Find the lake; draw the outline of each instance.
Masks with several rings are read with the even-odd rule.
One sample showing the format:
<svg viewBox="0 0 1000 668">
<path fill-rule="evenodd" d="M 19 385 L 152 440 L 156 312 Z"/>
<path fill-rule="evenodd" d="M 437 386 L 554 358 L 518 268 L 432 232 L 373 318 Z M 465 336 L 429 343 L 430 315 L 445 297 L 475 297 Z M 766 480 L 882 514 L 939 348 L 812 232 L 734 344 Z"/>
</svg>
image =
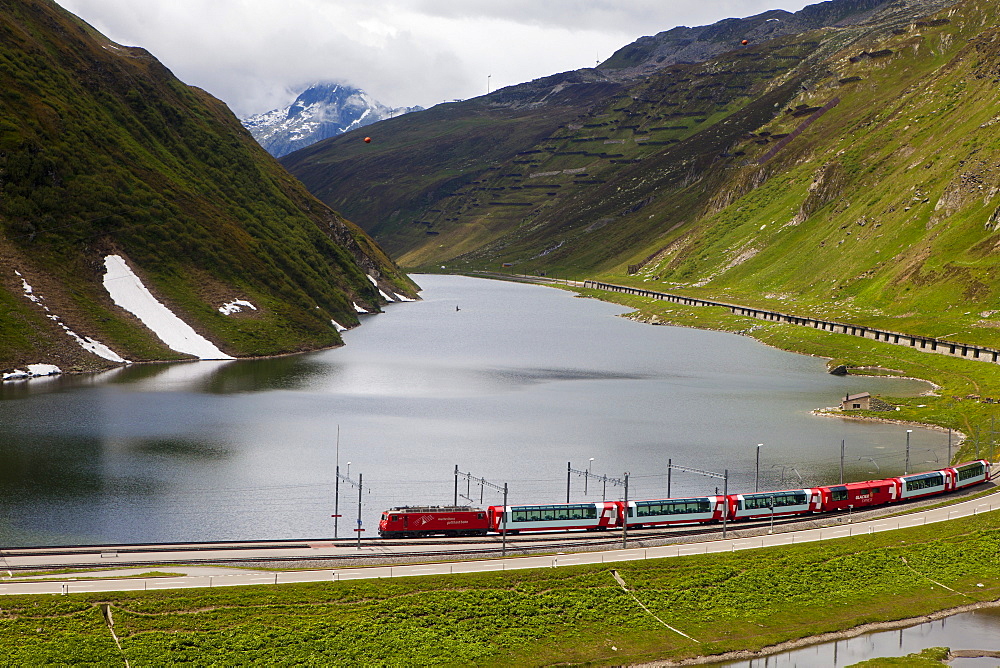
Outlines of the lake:
<svg viewBox="0 0 1000 668">
<path fill-rule="evenodd" d="M 837 405 L 843 394 L 862 392 L 912 397 L 929 386 L 912 380 L 839 377 L 826 374 L 824 360 L 782 352 L 734 334 L 641 324 L 619 317 L 626 309 L 551 288 L 463 277 L 415 276 L 424 289 L 421 302 L 393 304 L 346 334 L 343 348 L 275 359 L 136 365 L 104 373 L 4 383 L 0 389 L 0 544 L 7 546 L 312 537 L 332 537 L 336 462 L 346 477 L 363 475 L 362 514 L 367 536 L 374 536 L 379 512 L 394 505 L 451 504 L 455 469 L 510 489 L 510 503 L 565 502 L 567 466 L 617 479 L 630 472 L 630 499 L 666 496 L 666 462 L 730 474 L 729 492 L 753 491 L 758 442 L 761 490 L 838 482 L 841 440 L 846 441 L 846 479 L 860 480 L 902 473 L 906 440 L 905 426 L 813 416 L 813 408 Z M 943 467 L 947 459 L 948 433 L 916 428 L 910 437 L 912 470 Z M 675 472 L 672 496 L 711 494 L 721 480 Z M 353 536 L 358 492 L 344 481 L 340 486 L 340 536 Z M 604 485 L 573 474 L 571 498 L 601 500 Z M 463 479 L 460 486 L 478 504 L 500 504 L 501 495 Z M 612 482 L 605 487 L 608 499 L 621 498 L 623 490 Z"/>
</svg>

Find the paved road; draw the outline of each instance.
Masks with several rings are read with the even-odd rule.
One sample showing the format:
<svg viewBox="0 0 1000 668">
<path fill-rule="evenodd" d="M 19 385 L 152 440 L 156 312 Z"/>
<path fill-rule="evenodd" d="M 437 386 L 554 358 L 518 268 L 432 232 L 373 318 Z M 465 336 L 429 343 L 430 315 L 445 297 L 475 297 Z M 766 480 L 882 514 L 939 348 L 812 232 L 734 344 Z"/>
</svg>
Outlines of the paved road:
<svg viewBox="0 0 1000 668">
<path fill-rule="evenodd" d="M 273 585 L 297 582 L 310 582 L 421 576 L 539 568 L 552 568 L 583 564 L 595 564 L 724 552 L 834 539 L 912 527 L 1000 510 L 1000 498 L 990 496 L 936 509 L 890 518 L 875 519 L 851 524 L 744 538 L 703 541 L 656 547 L 610 550 L 606 551 L 429 564 L 417 564 L 276 572 L 227 568 L 223 566 L 186 566 L 164 565 L 163 569 L 169 572 L 183 572 L 184 576 L 155 578 L 122 578 L 121 574 L 138 572 L 134 570 L 93 572 L 64 579 L 18 578 L 0 581 L 0 594 L 54 594 L 253 585 Z M 335 557 L 350 549 L 357 555 L 357 548 L 339 547 L 331 543 L 318 543 L 307 547 L 288 548 L 287 556 Z M 192 558 L 190 552 L 157 552 L 164 559 Z M 232 550 L 220 550 L 216 558 L 232 558 Z M 365 546 L 373 554 L 385 554 L 376 546 Z M 199 554 L 199 558 L 211 559 L 214 552 Z M 274 550 L 268 550 L 263 557 L 275 557 Z"/>
</svg>

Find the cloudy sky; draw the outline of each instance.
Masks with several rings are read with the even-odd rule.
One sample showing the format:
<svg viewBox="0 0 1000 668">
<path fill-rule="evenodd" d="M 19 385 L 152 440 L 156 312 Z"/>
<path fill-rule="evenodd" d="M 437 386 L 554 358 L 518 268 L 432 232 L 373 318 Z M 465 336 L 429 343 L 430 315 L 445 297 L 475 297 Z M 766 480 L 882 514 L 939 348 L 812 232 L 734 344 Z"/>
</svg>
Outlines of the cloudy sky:
<svg viewBox="0 0 1000 668">
<path fill-rule="evenodd" d="M 433 105 L 446 100 L 474 97 L 495 89 L 555 73 L 591 66 L 637 38 L 682 25 L 697 26 L 729 17 L 742 17 L 777 8 L 795 11 L 810 3 L 803 0 L 511 0 L 55 0 L 118 43 L 147 48 L 186 83 L 202 87 L 225 101 L 240 117 L 286 106 L 307 83 L 319 80 L 341 81 L 363 89 L 388 106 Z"/>
</svg>

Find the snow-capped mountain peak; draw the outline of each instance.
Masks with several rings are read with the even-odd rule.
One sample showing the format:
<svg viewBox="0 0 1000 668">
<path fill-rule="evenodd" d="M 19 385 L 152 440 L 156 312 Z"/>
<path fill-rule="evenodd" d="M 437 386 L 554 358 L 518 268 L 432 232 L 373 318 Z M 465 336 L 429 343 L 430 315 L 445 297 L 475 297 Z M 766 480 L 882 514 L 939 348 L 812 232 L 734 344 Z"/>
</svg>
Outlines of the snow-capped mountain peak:
<svg viewBox="0 0 1000 668">
<path fill-rule="evenodd" d="M 280 157 L 324 139 L 397 115 L 422 109 L 418 107 L 391 108 L 382 104 L 360 89 L 332 82 L 319 82 L 313 84 L 300 94 L 288 107 L 251 116 L 241 120 L 243 124 L 263 147 L 275 157 Z"/>
</svg>

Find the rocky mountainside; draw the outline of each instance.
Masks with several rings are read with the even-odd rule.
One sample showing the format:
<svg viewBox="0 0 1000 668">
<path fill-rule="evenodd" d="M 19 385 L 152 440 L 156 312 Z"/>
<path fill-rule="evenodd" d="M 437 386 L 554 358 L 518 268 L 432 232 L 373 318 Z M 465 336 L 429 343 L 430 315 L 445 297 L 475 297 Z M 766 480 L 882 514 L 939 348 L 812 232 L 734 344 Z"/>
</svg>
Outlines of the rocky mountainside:
<svg viewBox="0 0 1000 668">
<path fill-rule="evenodd" d="M 692 64 L 706 61 L 733 50 L 733 46 L 747 40 L 749 44 L 756 44 L 786 36 L 795 35 L 822 28 L 884 23 L 892 20 L 892 16 L 905 16 L 910 12 L 906 2 L 888 2 L 884 0 L 835 0 L 806 6 L 800 11 L 771 10 L 751 17 L 726 19 L 710 25 L 691 28 L 682 26 L 650 36 L 641 38 L 619 50 L 598 67 L 603 70 L 618 70 L 631 74 L 650 73 L 668 66 L 680 63 Z M 921 12 L 928 12 L 948 6 L 954 0 L 936 0 L 929 2 L 921 2 Z"/>
<path fill-rule="evenodd" d="M 332 82 L 314 83 L 297 96 L 290 106 L 241 119 L 243 124 L 260 144 L 272 155 L 278 158 L 327 138 L 389 118 L 422 109 L 418 107 L 390 108 L 382 104 L 360 89 Z"/>
<path fill-rule="evenodd" d="M 65 371 L 101 368 L 118 362 L 214 356 L 257 356 L 339 345 L 339 329 L 357 324 L 359 311 L 377 311 L 389 298 L 413 298 L 416 288 L 367 235 L 311 195 L 257 144 L 224 104 L 202 91 L 182 84 L 146 50 L 115 44 L 50 0 L 0 0 L 0 370 L 8 374 L 33 364 L 56 365 Z M 194 354 L 164 338 L 163 330 L 182 326 L 205 343 Z M 142 300 L 161 309 L 148 321 L 133 305 Z M 180 324 L 162 327 L 168 316 L 168 310 Z"/>
</svg>

